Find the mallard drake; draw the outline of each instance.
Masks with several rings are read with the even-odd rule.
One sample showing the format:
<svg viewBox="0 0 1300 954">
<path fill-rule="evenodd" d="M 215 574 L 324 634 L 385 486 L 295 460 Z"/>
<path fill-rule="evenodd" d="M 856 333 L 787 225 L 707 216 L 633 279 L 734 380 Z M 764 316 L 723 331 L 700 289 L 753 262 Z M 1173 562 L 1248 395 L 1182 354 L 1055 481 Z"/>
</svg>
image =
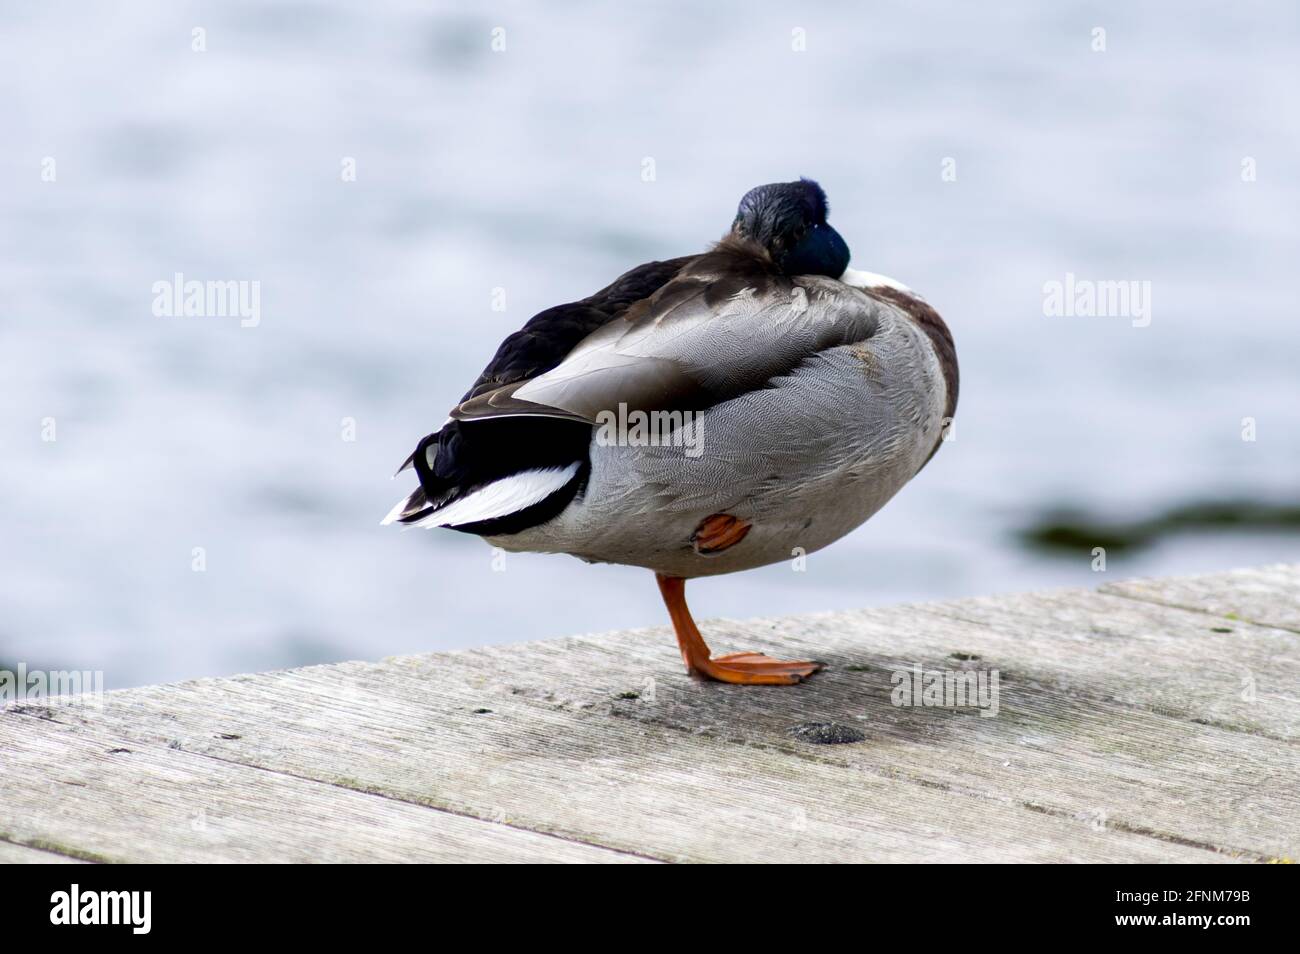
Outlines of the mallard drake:
<svg viewBox="0 0 1300 954">
<path fill-rule="evenodd" d="M 795 684 L 821 667 L 813 661 L 781 661 L 753 652 L 713 658 L 684 601 L 685 580 L 764 566 L 816 551 L 852 531 L 885 504 L 936 452 L 957 403 L 958 373 L 953 339 L 941 317 L 914 292 L 888 278 L 849 269 L 849 247 L 828 221 L 827 197 L 815 181 L 803 180 L 759 186 L 743 196 L 729 232 L 708 252 L 637 266 L 586 299 L 546 309 L 509 336 L 440 429 L 424 437 L 397 473 L 413 468 L 420 485 L 382 521 L 472 533 L 505 550 L 569 553 L 586 561 L 640 566 L 654 571 L 689 672 L 727 683 Z"/>
</svg>

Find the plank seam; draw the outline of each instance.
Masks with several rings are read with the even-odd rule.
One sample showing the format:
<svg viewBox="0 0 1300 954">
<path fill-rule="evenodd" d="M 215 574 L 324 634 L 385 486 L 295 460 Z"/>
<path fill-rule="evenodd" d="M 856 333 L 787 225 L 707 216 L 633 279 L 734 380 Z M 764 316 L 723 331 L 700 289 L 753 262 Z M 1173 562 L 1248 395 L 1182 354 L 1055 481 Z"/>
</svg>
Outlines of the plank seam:
<svg viewBox="0 0 1300 954">
<path fill-rule="evenodd" d="M 81 861 L 98 864 L 105 863 L 109 860 L 92 852 L 84 852 L 69 846 L 57 846 L 47 840 L 35 839 L 28 841 L 23 841 L 8 832 L 0 832 L 0 841 L 23 848 L 75 861 Z"/>
<path fill-rule="evenodd" d="M 1271 622 L 1211 611 L 1204 608 L 1156 598 L 1150 595 L 1118 591 L 1110 588 L 1121 584 L 1105 584 L 1097 589 L 1098 593 L 1135 602 L 1193 612 L 1214 619 L 1221 619 L 1263 628 L 1278 630 L 1300 636 L 1300 629 L 1278 622 Z"/>
</svg>

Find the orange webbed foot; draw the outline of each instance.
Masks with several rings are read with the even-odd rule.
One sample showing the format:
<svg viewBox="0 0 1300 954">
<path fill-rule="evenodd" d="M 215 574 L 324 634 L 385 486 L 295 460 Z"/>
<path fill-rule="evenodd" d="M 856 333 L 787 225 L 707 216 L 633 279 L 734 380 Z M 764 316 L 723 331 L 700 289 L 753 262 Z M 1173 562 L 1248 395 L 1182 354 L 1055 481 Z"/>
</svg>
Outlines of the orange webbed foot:
<svg viewBox="0 0 1300 954">
<path fill-rule="evenodd" d="M 779 660 L 756 652 L 739 652 L 701 661 L 696 660 L 691 668 L 702 675 L 722 682 L 753 685 L 789 685 L 798 683 L 822 668 L 821 664 L 811 661 L 789 661 Z"/>
<path fill-rule="evenodd" d="M 705 518 L 698 526 L 691 537 L 691 543 L 698 554 L 705 556 L 721 552 L 741 542 L 751 529 L 751 524 L 732 515 L 724 513 L 718 513 Z"/>
<path fill-rule="evenodd" d="M 823 667 L 813 661 L 783 661 L 755 652 L 734 653 L 714 658 L 692 618 L 686 604 L 684 594 L 685 579 L 656 574 L 657 581 L 670 615 L 687 670 L 692 674 L 727 683 L 747 685 L 790 685 L 798 683 Z"/>
</svg>

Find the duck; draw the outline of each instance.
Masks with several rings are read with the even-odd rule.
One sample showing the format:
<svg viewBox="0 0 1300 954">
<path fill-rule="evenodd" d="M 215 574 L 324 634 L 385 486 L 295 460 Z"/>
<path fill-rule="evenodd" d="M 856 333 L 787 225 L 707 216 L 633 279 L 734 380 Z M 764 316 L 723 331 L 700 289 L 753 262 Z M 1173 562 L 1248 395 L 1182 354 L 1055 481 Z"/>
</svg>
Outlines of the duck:
<svg viewBox="0 0 1300 954">
<path fill-rule="evenodd" d="M 439 429 L 421 438 L 394 477 L 412 470 L 419 483 L 381 522 L 473 534 L 502 550 L 569 554 L 587 562 L 637 566 L 654 572 L 688 674 L 737 685 L 793 685 L 823 668 L 814 660 L 782 660 L 752 651 L 713 656 L 685 602 L 685 581 L 796 560 L 833 543 L 867 521 L 931 460 L 949 434 L 958 399 L 958 366 L 953 338 L 944 320 L 917 292 L 882 275 L 851 269 L 847 241 L 828 223 L 828 198 L 816 180 L 801 179 L 755 187 L 744 194 L 728 232 L 701 253 L 638 265 L 587 298 L 545 309 L 508 336 Z"/>
</svg>

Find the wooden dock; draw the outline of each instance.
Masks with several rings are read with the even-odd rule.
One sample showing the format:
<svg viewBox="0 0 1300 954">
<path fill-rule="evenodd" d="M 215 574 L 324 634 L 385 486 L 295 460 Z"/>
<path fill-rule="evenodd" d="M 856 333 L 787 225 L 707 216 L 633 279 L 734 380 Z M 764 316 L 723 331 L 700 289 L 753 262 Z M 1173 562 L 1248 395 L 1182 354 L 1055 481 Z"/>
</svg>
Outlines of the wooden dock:
<svg viewBox="0 0 1300 954">
<path fill-rule="evenodd" d="M 702 626 L 716 652 L 750 649 L 823 660 L 828 668 L 797 688 L 734 687 L 688 679 L 666 628 L 154 686 L 105 694 L 102 706 L 14 702 L 0 714 L 0 861 L 245 862 L 373 861 L 596 862 L 936 861 L 1275 862 L 1300 858 L 1300 565 L 1280 565 L 1192 578 L 1122 582 L 1075 590 L 741 622 L 711 621 Z M 999 672 L 998 712 L 990 718 L 973 706 L 894 705 L 896 675 L 919 665 L 924 671 Z"/>
</svg>

